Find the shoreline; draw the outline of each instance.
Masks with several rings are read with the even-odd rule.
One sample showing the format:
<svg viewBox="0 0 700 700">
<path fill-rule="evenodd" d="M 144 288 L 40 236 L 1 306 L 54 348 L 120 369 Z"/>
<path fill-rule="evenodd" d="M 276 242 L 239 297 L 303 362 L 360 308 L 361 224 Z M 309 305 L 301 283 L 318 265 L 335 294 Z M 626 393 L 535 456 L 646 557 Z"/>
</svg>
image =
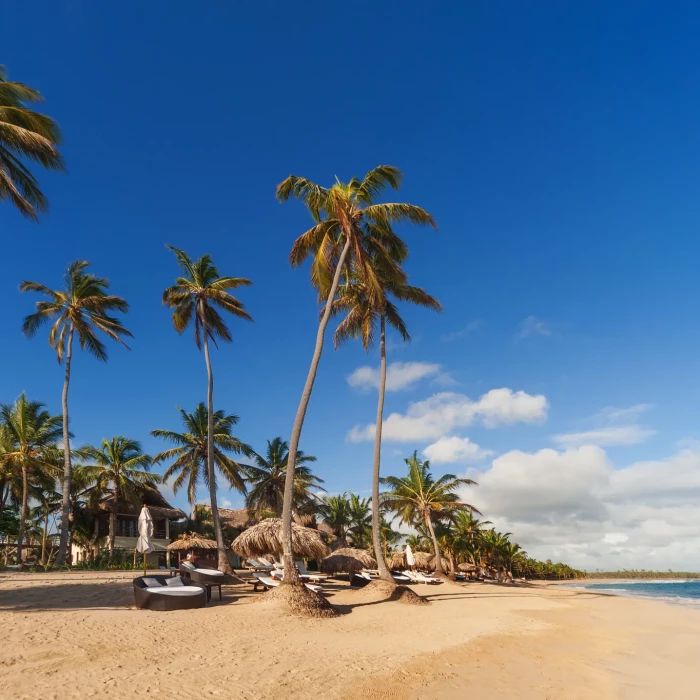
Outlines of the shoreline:
<svg viewBox="0 0 700 700">
<path fill-rule="evenodd" d="M 0 575 L 0 619 L 5 641 L 0 653 L 0 694 L 27 700 L 95 697 L 120 699 L 142 697 L 144 692 L 264 700 L 285 696 L 293 700 L 315 697 L 342 700 L 444 700 L 457 697 L 532 700 L 647 700 L 672 687 L 679 700 L 696 696 L 682 693 L 694 686 L 690 676 L 700 649 L 700 616 L 688 616 L 683 607 L 658 604 L 663 601 L 625 597 L 545 584 L 517 586 L 471 583 L 412 587 L 431 601 L 431 606 L 417 607 L 386 601 L 340 582 L 329 585 L 329 599 L 342 614 L 327 621 L 292 617 L 248 586 L 224 586 L 224 599 L 199 610 L 158 613 L 132 609 L 131 572 Z"/>
</svg>

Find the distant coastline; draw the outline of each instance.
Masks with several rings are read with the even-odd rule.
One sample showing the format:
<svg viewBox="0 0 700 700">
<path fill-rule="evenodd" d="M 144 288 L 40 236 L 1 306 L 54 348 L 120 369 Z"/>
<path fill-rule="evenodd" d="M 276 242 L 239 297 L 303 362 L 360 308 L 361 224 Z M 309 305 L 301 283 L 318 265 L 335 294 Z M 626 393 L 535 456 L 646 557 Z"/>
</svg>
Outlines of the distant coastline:
<svg viewBox="0 0 700 700">
<path fill-rule="evenodd" d="M 692 579 L 700 579 L 700 572 L 685 572 L 663 571 L 641 570 L 621 570 L 623 571 L 603 572 L 587 572 L 585 577 L 580 580 L 590 581 L 600 579 L 605 580 L 609 580 L 613 579 L 622 581 L 627 580 L 652 580 L 681 579 L 687 580 Z"/>
</svg>

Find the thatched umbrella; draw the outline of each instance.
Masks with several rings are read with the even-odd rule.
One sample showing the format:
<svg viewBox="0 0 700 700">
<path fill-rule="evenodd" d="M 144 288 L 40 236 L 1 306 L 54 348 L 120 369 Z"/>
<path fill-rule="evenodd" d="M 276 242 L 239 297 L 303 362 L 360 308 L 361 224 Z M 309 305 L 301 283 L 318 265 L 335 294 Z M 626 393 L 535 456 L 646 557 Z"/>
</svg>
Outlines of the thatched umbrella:
<svg viewBox="0 0 700 700">
<path fill-rule="evenodd" d="M 450 563 L 448 558 L 442 555 L 441 556 L 441 562 L 443 569 L 445 573 L 452 573 Z M 427 567 L 432 570 L 435 570 L 436 566 L 436 559 L 434 555 L 431 555 L 427 564 Z"/>
<path fill-rule="evenodd" d="M 376 561 L 367 551 L 354 548 L 341 548 L 336 550 L 329 556 L 319 563 L 319 567 L 322 572 L 329 574 L 334 575 L 340 572 L 347 573 L 351 575 L 364 569 L 375 569 L 377 565 Z"/>
<path fill-rule="evenodd" d="M 178 563 L 181 559 L 182 553 L 186 551 L 207 550 L 217 550 L 217 541 L 204 538 L 196 533 L 191 532 L 182 534 L 166 548 L 170 551 L 178 551 Z"/>
<path fill-rule="evenodd" d="M 405 553 L 404 551 L 397 551 L 389 558 L 388 565 L 391 570 L 402 570 L 407 568 Z M 428 568 L 433 557 L 427 553 L 418 551 L 414 551 L 413 554 L 415 561 L 415 566 L 420 569 L 424 568 Z"/>
<path fill-rule="evenodd" d="M 236 538 L 232 544 L 232 549 L 238 554 L 245 557 L 255 557 L 282 553 L 282 520 L 278 518 L 268 518 L 249 528 Z M 292 528 L 293 550 L 294 555 L 305 558 L 320 559 L 328 555 L 328 549 L 321 539 L 320 533 L 316 530 L 293 523 Z"/>
<path fill-rule="evenodd" d="M 461 571 L 466 573 L 470 573 L 478 571 L 478 567 L 474 564 L 463 562 L 456 567 Z"/>
</svg>

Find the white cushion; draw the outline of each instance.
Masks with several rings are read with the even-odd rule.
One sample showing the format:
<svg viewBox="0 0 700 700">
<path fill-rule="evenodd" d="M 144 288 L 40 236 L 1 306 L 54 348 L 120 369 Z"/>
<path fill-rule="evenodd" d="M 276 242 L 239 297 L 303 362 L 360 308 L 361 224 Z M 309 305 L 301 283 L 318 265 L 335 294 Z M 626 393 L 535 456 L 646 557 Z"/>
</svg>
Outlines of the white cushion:
<svg viewBox="0 0 700 700">
<path fill-rule="evenodd" d="M 171 587 L 173 586 L 177 587 L 180 586 L 184 586 L 183 578 L 179 577 L 172 577 L 166 580 L 166 585 Z"/>
<path fill-rule="evenodd" d="M 224 573 L 218 570 L 210 569 L 194 569 L 197 573 L 216 576 L 222 576 L 225 574 Z"/>
<path fill-rule="evenodd" d="M 194 564 L 188 561 L 183 561 L 182 563 L 181 561 L 181 566 L 183 566 L 188 569 L 194 570 L 195 568 Z"/>
<path fill-rule="evenodd" d="M 191 596 L 200 594 L 204 592 L 204 589 L 194 586 L 186 586 L 165 587 L 149 587 L 145 589 L 147 592 L 166 595 L 187 596 Z"/>
<path fill-rule="evenodd" d="M 156 578 L 150 577 L 146 577 L 144 578 L 143 579 L 143 583 L 148 587 L 162 587 L 162 584 L 158 582 Z"/>
</svg>

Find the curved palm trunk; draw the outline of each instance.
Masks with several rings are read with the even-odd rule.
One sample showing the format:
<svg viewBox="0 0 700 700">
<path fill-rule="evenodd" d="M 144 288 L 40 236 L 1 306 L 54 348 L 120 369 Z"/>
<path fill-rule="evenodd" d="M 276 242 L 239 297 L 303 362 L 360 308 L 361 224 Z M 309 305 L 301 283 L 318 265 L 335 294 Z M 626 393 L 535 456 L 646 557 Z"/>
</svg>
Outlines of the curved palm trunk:
<svg viewBox="0 0 700 700">
<path fill-rule="evenodd" d="M 22 496 L 20 518 L 18 532 L 18 539 L 16 553 L 17 563 L 21 569 L 22 566 L 23 547 L 26 525 L 28 494 L 28 469 L 25 463 L 21 468 L 22 478 Z"/>
<path fill-rule="evenodd" d="M 65 374 L 62 398 L 63 426 L 64 460 L 64 470 L 62 490 L 62 513 L 61 517 L 59 547 L 56 563 L 60 566 L 64 565 L 70 554 L 68 550 L 70 521 L 70 499 L 72 470 L 70 450 L 68 406 L 68 395 L 70 380 L 72 353 L 72 346 L 74 329 L 71 324 L 68 340 L 65 361 Z"/>
<path fill-rule="evenodd" d="M 300 579 L 293 560 L 292 543 L 292 513 L 295 469 L 298 446 L 305 416 L 307 410 L 323 348 L 325 331 L 329 321 L 333 301 L 337 292 L 341 275 L 350 246 L 350 238 L 346 236 L 346 241 L 340 256 L 317 333 L 316 343 L 311 364 L 303 390 L 293 426 L 288 454 L 282 517 L 282 534 L 284 577 L 285 581 L 291 583 L 299 583 Z"/>
<path fill-rule="evenodd" d="M 430 513 L 428 512 L 425 516 L 425 521 L 430 533 L 433 545 L 436 565 L 435 568 L 435 573 L 438 575 L 444 575 L 438 543 L 434 530 Z"/>
<path fill-rule="evenodd" d="M 207 328 L 204 322 L 203 305 L 200 301 L 200 310 L 202 322 L 204 339 L 204 353 L 208 378 L 207 401 L 208 414 L 207 431 L 207 467 L 209 480 L 210 504 L 218 554 L 218 569 L 228 574 L 233 573 L 226 554 L 221 525 L 219 517 L 216 488 L 214 449 L 213 373 L 210 359 Z"/>
<path fill-rule="evenodd" d="M 42 540 L 41 561 L 43 565 L 47 563 L 46 555 L 48 535 L 49 520 L 50 516 L 49 507 L 47 502 L 46 509 L 44 515 L 44 523 L 42 536 Z"/>
<path fill-rule="evenodd" d="M 372 492 L 372 541 L 380 578 L 391 583 L 395 583 L 388 569 L 383 553 L 381 541 L 379 502 L 379 488 L 383 411 L 384 406 L 387 368 L 385 334 L 385 317 L 382 313 L 380 329 L 380 379 L 377 410 L 373 461 Z"/>
<path fill-rule="evenodd" d="M 456 580 L 457 570 L 454 557 L 452 551 L 448 551 L 447 554 L 450 567 L 451 575 L 452 580 Z"/>
</svg>

